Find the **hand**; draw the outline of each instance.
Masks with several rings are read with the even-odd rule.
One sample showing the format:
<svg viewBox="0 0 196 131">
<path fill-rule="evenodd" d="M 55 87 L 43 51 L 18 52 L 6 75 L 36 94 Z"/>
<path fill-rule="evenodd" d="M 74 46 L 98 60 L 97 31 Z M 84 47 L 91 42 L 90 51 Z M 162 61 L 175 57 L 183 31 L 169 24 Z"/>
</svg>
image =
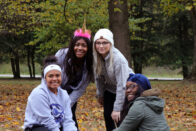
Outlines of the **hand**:
<svg viewBox="0 0 196 131">
<path fill-rule="evenodd" d="M 111 116 L 115 123 L 118 123 L 120 120 L 120 112 L 116 111 L 113 111 L 111 115 Z"/>
<path fill-rule="evenodd" d="M 99 104 L 102 106 L 103 106 L 104 100 L 104 98 L 103 97 L 99 97 L 98 100 Z"/>
</svg>

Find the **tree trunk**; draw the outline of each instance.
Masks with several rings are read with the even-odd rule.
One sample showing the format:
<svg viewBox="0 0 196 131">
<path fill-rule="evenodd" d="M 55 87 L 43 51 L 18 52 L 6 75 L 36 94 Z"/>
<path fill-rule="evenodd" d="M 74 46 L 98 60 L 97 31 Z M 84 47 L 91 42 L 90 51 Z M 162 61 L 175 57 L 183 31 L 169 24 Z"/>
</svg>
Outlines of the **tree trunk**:
<svg viewBox="0 0 196 131">
<path fill-rule="evenodd" d="M 134 69 L 135 73 L 142 73 L 142 61 L 141 63 L 140 59 L 141 61 L 140 54 L 137 54 L 137 53 L 133 55 L 133 64 L 134 62 L 133 66 L 134 64 Z"/>
<path fill-rule="evenodd" d="M 142 73 L 142 67 L 144 62 L 143 55 L 144 45 L 144 41 L 142 40 L 136 40 L 133 45 L 133 47 L 134 53 L 133 51 L 132 55 L 134 58 L 133 57 L 134 69 L 135 73 Z M 144 16 L 143 9 L 144 5 L 144 1 L 142 0 L 140 0 L 139 3 L 138 8 L 138 12 L 136 16 L 134 17 L 137 18 L 143 18 Z M 139 36 L 141 38 L 145 37 L 144 36 L 144 32 L 141 30 L 137 32 L 136 31 L 137 36 Z M 141 23 L 137 25 L 142 29 L 143 29 L 144 25 L 144 23 Z"/>
<path fill-rule="evenodd" d="M 15 58 L 15 62 L 16 70 L 16 74 L 15 78 L 20 78 L 20 70 L 19 61 L 19 57 L 18 53 L 16 53 Z"/>
<path fill-rule="evenodd" d="M 35 66 L 34 59 L 35 47 L 33 45 L 31 55 L 31 62 L 33 74 L 33 78 L 35 78 Z"/>
<path fill-rule="evenodd" d="M 193 52 L 194 50 L 193 55 L 194 53 L 193 60 L 193 65 L 191 75 L 191 79 L 196 80 L 196 7 L 195 5 L 192 9 L 191 14 L 192 12 L 192 20 L 193 28 L 194 42 L 194 49 Z"/>
<path fill-rule="evenodd" d="M 16 75 L 15 62 L 14 58 L 10 58 L 12 71 L 14 77 L 14 79 Z"/>
<path fill-rule="evenodd" d="M 180 16 L 179 21 L 179 35 L 178 35 L 180 42 L 179 41 L 180 46 L 181 54 L 180 52 L 181 58 L 181 64 L 183 77 L 185 80 L 188 76 L 188 65 L 186 61 L 187 52 L 188 51 L 184 49 L 186 49 L 186 44 L 188 43 L 186 43 L 188 39 L 188 30 L 187 23 L 187 19 L 185 15 L 181 15 L 183 16 Z"/>
<path fill-rule="evenodd" d="M 109 16 L 109 27 L 113 33 L 114 35 L 114 41 L 115 45 L 124 55 L 129 62 L 130 67 L 131 65 L 131 56 L 130 39 L 130 35 L 128 19 L 128 15 L 127 0 L 110 0 L 108 4 Z"/>
<path fill-rule="evenodd" d="M 32 71 L 30 61 L 30 49 L 28 45 L 27 50 L 27 63 L 29 71 L 30 77 L 31 79 L 32 77 Z"/>
<path fill-rule="evenodd" d="M 20 72 L 19 61 L 19 57 L 17 53 L 15 53 L 14 56 L 15 57 L 10 59 L 11 61 L 11 65 L 14 78 L 20 78 Z"/>
</svg>

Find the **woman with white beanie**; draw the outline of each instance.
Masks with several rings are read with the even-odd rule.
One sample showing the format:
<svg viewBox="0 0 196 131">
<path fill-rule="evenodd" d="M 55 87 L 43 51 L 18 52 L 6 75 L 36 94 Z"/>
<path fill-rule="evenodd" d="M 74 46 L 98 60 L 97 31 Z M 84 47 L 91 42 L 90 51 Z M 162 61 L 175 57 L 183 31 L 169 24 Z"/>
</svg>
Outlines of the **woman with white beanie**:
<svg viewBox="0 0 196 131">
<path fill-rule="evenodd" d="M 94 61 L 93 68 L 94 66 L 95 81 L 97 89 L 97 95 L 99 103 L 104 106 L 104 117 L 107 131 L 112 131 L 115 127 L 115 123 L 118 123 L 120 119 L 120 112 L 122 108 L 124 101 L 125 96 L 126 82 L 128 77 L 130 73 L 133 73 L 132 69 L 128 67 L 128 62 L 121 52 L 116 48 L 114 46 L 113 33 L 108 29 L 102 29 L 98 30 L 94 37 L 93 48 L 93 53 Z"/>
</svg>

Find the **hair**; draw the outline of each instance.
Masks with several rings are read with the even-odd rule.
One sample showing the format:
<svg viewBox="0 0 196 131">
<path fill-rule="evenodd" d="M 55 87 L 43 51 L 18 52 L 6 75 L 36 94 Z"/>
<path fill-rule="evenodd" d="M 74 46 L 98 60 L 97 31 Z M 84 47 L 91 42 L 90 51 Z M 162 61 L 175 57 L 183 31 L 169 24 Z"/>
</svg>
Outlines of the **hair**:
<svg viewBox="0 0 196 131">
<path fill-rule="evenodd" d="M 128 113 L 129 109 L 132 105 L 136 98 L 140 97 L 144 90 L 141 86 L 137 84 L 138 85 L 138 89 L 133 100 L 129 101 L 128 100 L 126 95 L 123 106 L 123 110 L 121 112 L 121 117 L 120 124 L 124 119 L 125 117 Z"/>
<path fill-rule="evenodd" d="M 102 71 L 102 66 L 104 66 L 104 61 L 102 56 L 98 53 L 97 52 L 96 47 L 95 49 L 95 44 L 96 40 L 93 44 L 93 57 L 94 57 L 93 61 L 94 59 L 93 64 L 94 73 L 98 75 L 99 77 L 101 75 Z M 109 69 L 112 70 L 113 70 L 112 65 L 113 67 L 113 49 L 112 51 L 113 46 L 110 42 L 111 45 L 109 53 L 110 54 L 109 63 Z"/>
<path fill-rule="evenodd" d="M 44 58 L 43 62 L 42 75 L 42 79 L 44 76 L 43 72 L 44 70 L 48 65 L 55 64 L 60 66 L 57 62 L 57 58 L 54 56 L 48 56 Z"/>
<path fill-rule="evenodd" d="M 76 72 L 76 67 L 77 65 L 80 66 L 78 62 L 79 59 L 76 56 L 74 52 L 74 47 L 77 41 L 81 39 L 82 39 L 86 42 L 88 50 L 87 51 L 86 55 L 84 57 L 84 64 L 85 62 L 87 63 L 82 65 L 85 65 L 87 70 L 88 70 L 88 75 L 91 79 L 93 75 L 93 71 L 92 67 L 93 63 L 92 48 L 92 44 L 91 40 L 87 39 L 89 38 L 82 37 L 78 36 L 80 37 L 73 37 L 70 42 L 69 47 L 68 53 L 67 54 L 65 58 L 64 59 L 64 72 L 67 74 L 68 78 L 68 82 L 72 79 Z"/>
</svg>

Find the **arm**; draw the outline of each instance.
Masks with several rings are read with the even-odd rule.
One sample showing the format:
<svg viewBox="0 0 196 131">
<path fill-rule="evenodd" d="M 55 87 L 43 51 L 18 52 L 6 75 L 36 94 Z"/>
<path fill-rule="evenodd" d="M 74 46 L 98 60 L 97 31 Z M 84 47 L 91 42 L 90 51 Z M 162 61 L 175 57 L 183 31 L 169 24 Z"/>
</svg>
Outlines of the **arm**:
<svg viewBox="0 0 196 131">
<path fill-rule="evenodd" d="M 91 80 L 87 80 L 80 86 L 82 87 L 77 88 L 79 89 L 73 90 L 71 94 L 69 94 L 71 101 L 71 108 L 73 106 L 84 93 L 86 89 L 86 88 L 88 85 L 90 81 Z"/>
<path fill-rule="evenodd" d="M 62 67 L 63 65 L 64 59 L 68 51 L 67 47 L 66 49 L 61 49 L 56 52 L 55 56 L 57 57 L 58 62 Z"/>
<path fill-rule="evenodd" d="M 66 103 L 65 101 L 66 105 L 65 110 L 64 109 L 65 115 L 65 119 L 62 124 L 63 128 L 63 131 L 77 131 L 77 128 L 75 127 L 75 123 L 72 118 L 72 113 L 70 103 L 71 105 L 71 101 L 70 98 L 69 98 L 67 93 L 64 95 L 68 96 L 66 98 Z"/>
<path fill-rule="evenodd" d="M 51 111 L 49 106 L 49 102 L 47 96 L 44 94 L 38 93 L 40 92 L 34 92 L 36 93 L 32 94 L 31 99 L 29 99 L 28 103 L 35 117 L 35 118 L 38 122 L 39 123 L 44 125 L 49 129 L 53 131 L 59 131 L 59 129 L 58 125 L 55 121 L 54 117 L 51 115 Z"/>
<path fill-rule="evenodd" d="M 116 95 L 116 99 L 114 103 L 114 107 L 113 111 L 118 111 L 119 113 L 122 109 L 123 104 L 124 102 L 125 96 L 126 82 L 130 72 L 129 73 L 129 68 L 127 63 L 119 62 L 119 64 L 116 64 L 114 68 L 115 72 L 115 75 L 117 83 Z"/>
<path fill-rule="evenodd" d="M 103 99 L 104 91 L 104 83 L 103 82 L 105 81 L 101 78 L 96 77 L 95 80 L 96 90 L 96 94 L 98 97 L 102 97 Z"/>
<path fill-rule="evenodd" d="M 120 127 L 119 127 L 113 131 L 132 131 L 138 129 L 139 126 L 144 117 L 143 104 L 139 103 L 136 104 L 135 102 L 130 109 L 127 115 L 121 124 Z"/>
</svg>

